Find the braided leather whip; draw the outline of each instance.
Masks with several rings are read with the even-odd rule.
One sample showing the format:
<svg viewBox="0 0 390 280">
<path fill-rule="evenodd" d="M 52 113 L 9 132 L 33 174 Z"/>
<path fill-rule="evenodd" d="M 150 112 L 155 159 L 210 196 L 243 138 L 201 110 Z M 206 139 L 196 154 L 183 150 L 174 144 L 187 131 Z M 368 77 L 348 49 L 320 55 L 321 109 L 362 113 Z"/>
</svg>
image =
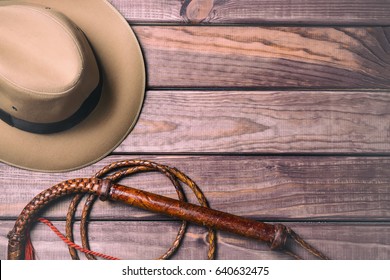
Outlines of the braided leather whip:
<svg viewBox="0 0 390 280">
<path fill-rule="evenodd" d="M 69 207 L 66 226 L 66 234 L 68 239 L 73 241 L 72 222 L 76 208 L 84 194 L 90 194 L 82 212 L 81 223 L 82 246 L 89 251 L 88 237 L 86 223 L 93 203 L 98 196 L 102 200 L 120 201 L 127 204 L 148 210 L 168 215 L 183 220 L 182 224 L 172 245 L 159 259 L 165 259 L 171 256 L 179 246 L 185 232 L 187 221 L 193 222 L 209 228 L 208 241 L 209 245 L 208 258 L 213 260 L 215 253 L 215 234 L 214 229 L 222 230 L 263 241 L 269 244 L 270 248 L 280 250 L 298 259 L 301 258 L 286 248 L 287 240 L 290 239 L 312 254 L 321 259 L 328 259 L 326 256 L 307 243 L 297 234 L 289 228 L 281 224 L 272 224 L 260 222 L 226 213 L 209 208 L 205 197 L 195 182 L 178 170 L 167 166 L 148 161 L 138 160 L 127 160 L 113 163 L 105 167 L 91 178 L 81 178 L 69 180 L 57 184 L 35 196 L 25 207 L 17 219 L 13 229 L 9 234 L 8 253 L 8 259 L 25 259 L 26 236 L 31 225 L 35 221 L 40 210 L 50 203 L 61 197 L 72 194 L 76 194 Z M 179 200 L 166 197 L 121 185 L 117 183 L 121 178 L 140 172 L 147 172 L 150 171 L 157 171 L 167 176 L 175 187 Z M 187 185 L 194 192 L 201 206 L 186 202 L 182 188 L 182 184 Z M 79 259 L 75 249 L 69 247 L 70 254 L 73 259 Z M 93 255 L 85 254 L 90 259 L 95 259 Z"/>
</svg>

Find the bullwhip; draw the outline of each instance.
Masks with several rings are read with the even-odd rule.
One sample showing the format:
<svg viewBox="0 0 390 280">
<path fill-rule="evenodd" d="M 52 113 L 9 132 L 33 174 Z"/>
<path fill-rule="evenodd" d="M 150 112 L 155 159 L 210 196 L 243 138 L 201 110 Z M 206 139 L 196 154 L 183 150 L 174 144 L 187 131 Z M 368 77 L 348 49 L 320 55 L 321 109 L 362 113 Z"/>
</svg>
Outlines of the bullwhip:
<svg viewBox="0 0 390 280">
<path fill-rule="evenodd" d="M 291 229 L 282 224 L 273 224 L 261 222 L 212 209 L 208 205 L 205 197 L 195 182 L 178 169 L 144 160 L 127 160 L 115 162 L 103 168 L 92 177 L 67 180 L 53 186 L 43 191 L 32 199 L 25 207 L 17 219 L 13 228 L 9 234 L 8 253 L 8 259 L 26 259 L 26 252 L 29 248 L 29 231 L 33 223 L 39 218 L 38 214 L 43 208 L 61 197 L 72 194 L 76 194 L 70 204 L 66 221 L 66 240 L 73 243 L 72 221 L 77 206 L 84 194 L 89 194 L 81 215 L 81 238 L 84 251 L 90 252 L 86 224 L 90 210 L 96 198 L 102 200 L 119 201 L 137 207 L 183 220 L 177 235 L 171 246 L 159 259 L 167 259 L 177 250 L 185 233 L 187 222 L 191 222 L 208 227 L 208 259 L 214 259 L 216 245 L 215 230 L 226 231 L 265 242 L 269 245 L 271 250 L 280 250 L 297 259 L 301 258 L 288 249 L 288 240 L 293 241 L 310 253 L 320 259 L 329 259 L 325 255 L 310 245 Z M 157 171 L 167 176 L 175 187 L 179 200 L 125 186 L 118 183 L 121 178 L 140 172 L 147 172 L 149 171 Z M 194 193 L 200 205 L 186 202 L 182 188 L 183 184 L 188 186 Z M 79 258 L 74 248 L 69 246 L 70 254 L 73 260 Z M 95 259 L 94 255 L 86 253 L 87 259 Z"/>
</svg>

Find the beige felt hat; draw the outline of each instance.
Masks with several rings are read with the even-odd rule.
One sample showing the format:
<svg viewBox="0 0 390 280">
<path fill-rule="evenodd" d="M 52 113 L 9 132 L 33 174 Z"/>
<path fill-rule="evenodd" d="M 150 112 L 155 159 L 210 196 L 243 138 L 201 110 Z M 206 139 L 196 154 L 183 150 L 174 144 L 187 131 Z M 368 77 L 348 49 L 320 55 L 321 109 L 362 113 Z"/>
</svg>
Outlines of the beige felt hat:
<svg viewBox="0 0 390 280">
<path fill-rule="evenodd" d="M 145 87 L 145 71 L 143 58 L 137 39 L 125 19 L 105 0 L 27 0 L 25 1 L 0 1 L 0 160 L 11 165 L 31 170 L 52 172 L 74 170 L 98 161 L 116 148 L 124 139 L 135 125 L 143 103 Z"/>
</svg>

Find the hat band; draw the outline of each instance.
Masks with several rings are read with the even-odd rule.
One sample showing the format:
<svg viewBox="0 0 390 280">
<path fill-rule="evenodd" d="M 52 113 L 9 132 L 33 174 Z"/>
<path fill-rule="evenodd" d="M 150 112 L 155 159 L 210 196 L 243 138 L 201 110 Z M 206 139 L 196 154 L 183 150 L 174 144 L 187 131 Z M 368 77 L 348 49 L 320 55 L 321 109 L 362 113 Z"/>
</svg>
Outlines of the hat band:
<svg viewBox="0 0 390 280">
<path fill-rule="evenodd" d="M 97 86 L 74 114 L 67 118 L 67 119 L 56 122 L 48 123 L 39 123 L 31 122 L 17 118 L 8 113 L 1 109 L 0 110 L 0 119 L 6 123 L 11 126 L 19 129 L 25 131 L 38 134 L 47 134 L 60 132 L 71 128 L 78 124 L 88 116 L 98 104 L 101 96 L 102 88 L 102 80 L 101 77 L 99 83 Z"/>
</svg>

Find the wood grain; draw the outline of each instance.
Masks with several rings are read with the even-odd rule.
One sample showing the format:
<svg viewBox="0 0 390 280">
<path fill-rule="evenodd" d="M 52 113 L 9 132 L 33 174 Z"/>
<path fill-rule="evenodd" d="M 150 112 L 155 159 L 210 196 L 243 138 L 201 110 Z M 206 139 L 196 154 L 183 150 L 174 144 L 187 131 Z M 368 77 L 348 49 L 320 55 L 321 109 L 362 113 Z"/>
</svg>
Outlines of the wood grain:
<svg viewBox="0 0 390 280">
<path fill-rule="evenodd" d="M 270 88 L 363 89 L 386 89 L 390 87 L 390 46 L 389 41 L 390 29 L 378 27 L 344 28 L 304 27 L 242 27 L 152 26 L 133 26 L 144 52 L 147 68 L 148 86 L 154 88 L 196 87 L 231 88 Z"/>
<path fill-rule="evenodd" d="M 333 259 L 390 259 L 390 238 L 388 233 L 390 229 L 389 223 L 332 223 L 328 224 L 318 223 L 288 223 L 288 225 L 314 245 L 319 248 Z M 180 223 L 174 222 L 147 222 L 104 221 L 90 223 L 89 228 L 91 248 L 96 251 L 108 254 L 124 259 L 153 259 L 164 253 L 174 240 Z M 217 259 L 290 259 L 288 255 L 278 252 L 270 251 L 267 244 L 218 231 Z M 71 259 L 66 246 L 46 225 L 38 224 L 32 231 L 32 240 L 39 259 Z M 207 229 L 190 225 L 181 247 L 172 259 L 206 259 L 207 251 Z M 6 259 L 6 246 L 7 242 L 6 235 L 12 227 L 12 221 L 1 221 L 0 226 L 0 259 Z M 76 243 L 80 244 L 80 238 L 78 232 L 79 224 L 75 223 L 75 237 Z M 52 221 L 60 230 L 64 233 L 64 222 Z M 293 249 L 302 256 L 309 258 L 301 249 L 294 246 Z M 84 254 L 79 254 L 81 258 L 85 259 Z"/>
<path fill-rule="evenodd" d="M 177 168 L 192 178 L 202 189 L 211 206 L 215 209 L 264 221 L 302 220 L 329 221 L 390 221 L 390 178 L 387 173 L 390 168 L 390 158 L 386 157 L 297 157 L 229 156 L 143 156 L 142 159 L 148 159 Z M 67 179 L 82 177 L 89 177 L 105 165 L 115 161 L 133 158 L 138 156 L 110 156 L 96 164 L 78 171 L 52 174 L 24 171 L 0 163 L 0 183 L 2 190 L 0 209 L 2 218 L 14 220 L 25 206 L 35 195 L 53 185 Z M 98 201 L 92 211 L 92 219 L 115 220 L 165 220 L 169 218 L 133 208 L 123 204 Z M 174 189 L 168 179 L 157 173 L 148 173 L 136 175 L 121 182 L 126 185 L 170 197 L 176 197 Z M 51 218 L 60 219 L 65 217 L 69 200 L 52 205 L 43 215 Z M 190 201 L 196 203 L 193 194 L 187 189 L 187 196 Z"/>
<path fill-rule="evenodd" d="M 332 24 L 351 25 L 389 25 L 390 2 L 386 0 L 296 0 L 292 1 L 276 0 L 184 0 L 180 1 L 176 0 L 134 0 L 130 1 L 124 0 L 109 0 L 131 23 L 186 23 L 221 24 L 225 23 L 233 24 L 237 23 L 242 24 L 317 24 L 328 25 Z"/>
<path fill-rule="evenodd" d="M 134 130 L 116 150 L 116 152 L 133 153 L 146 152 L 183 153 L 281 153 L 340 153 L 389 154 L 390 148 L 390 92 L 316 91 L 148 91 L 141 116 Z"/>
</svg>

